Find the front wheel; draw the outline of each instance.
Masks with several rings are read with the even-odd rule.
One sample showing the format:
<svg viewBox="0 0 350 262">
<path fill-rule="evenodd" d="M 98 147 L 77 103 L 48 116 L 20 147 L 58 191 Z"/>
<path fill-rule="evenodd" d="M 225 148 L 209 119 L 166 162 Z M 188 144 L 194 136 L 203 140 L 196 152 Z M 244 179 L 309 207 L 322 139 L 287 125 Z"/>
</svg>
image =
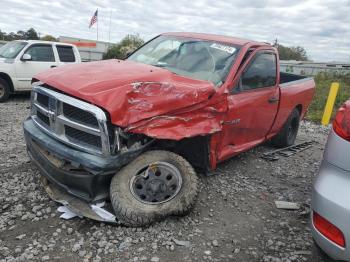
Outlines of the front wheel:
<svg viewBox="0 0 350 262">
<path fill-rule="evenodd" d="M 3 102 L 5 102 L 9 97 L 10 93 L 10 89 L 8 83 L 4 80 L 0 78 L 0 103 Z"/>
<path fill-rule="evenodd" d="M 116 174 L 113 178 L 110 187 L 110 194 L 111 200 L 117 219 L 124 224 L 130 226 L 144 226 L 164 218 L 171 215 L 182 215 L 188 212 L 194 204 L 196 198 L 198 193 L 198 178 L 193 168 L 185 159 L 178 155 L 171 152 L 158 150 L 156 151 L 149 151 L 141 155 Z"/>
<path fill-rule="evenodd" d="M 292 112 L 281 130 L 272 140 L 272 142 L 275 146 L 280 147 L 287 147 L 293 145 L 295 142 L 299 128 L 300 120 L 300 114 L 299 110 L 295 108 Z"/>
</svg>

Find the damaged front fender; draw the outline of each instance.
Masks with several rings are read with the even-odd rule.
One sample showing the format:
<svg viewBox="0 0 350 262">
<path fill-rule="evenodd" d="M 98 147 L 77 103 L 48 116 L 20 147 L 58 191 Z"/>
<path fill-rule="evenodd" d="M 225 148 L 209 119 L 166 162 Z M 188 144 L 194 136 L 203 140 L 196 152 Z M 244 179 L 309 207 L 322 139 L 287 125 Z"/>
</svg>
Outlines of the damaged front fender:
<svg viewBox="0 0 350 262">
<path fill-rule="evenodd" d="M 226 94 L 222 94 L 211 98 L 204 102 L 199 103 L 187 108 L 181 109 L 171 113 L 153 117 L 145 120 L 140 121 L 127 127 L 124 131 L 129 131 L 135 133 L 141 133 L 154 138 L 176 140 L 203 135 L 207 135 L 219 132 L 222 130 L 223 117 L 228 108 L 227 103 Z"/>
</svg>

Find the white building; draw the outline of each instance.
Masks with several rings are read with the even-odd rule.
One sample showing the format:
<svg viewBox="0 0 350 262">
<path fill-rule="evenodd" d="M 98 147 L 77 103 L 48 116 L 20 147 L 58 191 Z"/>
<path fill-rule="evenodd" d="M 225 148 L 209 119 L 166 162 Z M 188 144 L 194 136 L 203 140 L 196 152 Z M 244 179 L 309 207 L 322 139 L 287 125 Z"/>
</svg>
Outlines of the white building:
<svg viewBox="0 0 350 262">
<path fill-rule="evenodd" d="M 83 62 L 94 61 L 102 60 L 103 56 L 104 53 L 107 52 L 108 48 L 114 44 L 110 43 L 101 41 L 92 40 L 77 38 L 63 36 L 59 36 L 59 41 L 76 45 L 79 51 Z"/>
<path fill-rule="evenodd" d="M 280 70 L 283 72 L 298 74 L 303 75 L 309 75 L 313 76 L 322 71 L 323 72 L 336 72 L 341 74 L 345 74 L 350 73 L 350 65 L 349 63 L 345 63 L 329 62 L 331 63 L 321 62 L 300 61 L 290 60 L 281 60 L 280 63 Z"/>
</svg>

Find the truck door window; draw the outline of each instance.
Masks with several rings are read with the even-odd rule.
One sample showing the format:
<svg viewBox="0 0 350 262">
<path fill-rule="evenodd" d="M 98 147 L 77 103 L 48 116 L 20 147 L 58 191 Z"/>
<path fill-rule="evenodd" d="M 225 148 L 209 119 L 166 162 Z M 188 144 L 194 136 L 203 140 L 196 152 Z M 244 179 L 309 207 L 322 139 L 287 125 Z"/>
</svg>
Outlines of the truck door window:
<svg viewBox="0 0 350 262">
<path fill-rule="evenodd" d="M 276 56 L 271 53 L 262 53 L 258 54 L 250 64 L 247 70 L 244 71 L 241 78 L 241 90 L 245 91 L 260 88 L 274 86 L 276 83 L 276 77 L 277 73 L 276 66 Z"/>
<path fill-rule="evenodd" d="M 61 62 L 75 62 L 75 57 L 74 53 L 73 48 L 72 46 L 57 46 L 56 45 L 59 56 L 59 58 Z"/>
<path fill-rule="evenodd" d="M 39 44 L 41 45 L 33 45 L 26 50 L 25 54 L 30 54 L 32 59 L 31 61 L 44 62 L 53 62 L 55 61 L 52 45 L 45 45 Z"/>
</svg>

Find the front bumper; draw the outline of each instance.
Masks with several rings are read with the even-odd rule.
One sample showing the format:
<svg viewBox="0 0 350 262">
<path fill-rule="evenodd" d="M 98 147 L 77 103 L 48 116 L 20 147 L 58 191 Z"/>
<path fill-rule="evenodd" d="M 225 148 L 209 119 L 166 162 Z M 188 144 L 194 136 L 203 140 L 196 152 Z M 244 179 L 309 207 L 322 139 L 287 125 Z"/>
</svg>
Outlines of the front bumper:
<svg viewBox="0 0 350 262">
<path fill-rule="evenodd" d="M 324 160 L 320 168 L 319 173 L 314 183 L 313 188 L 311 208 L 341 230 L 345 238 L 345 248 L 341 247 L 324 237 L 315 227 L 313 223 L 312 224 L 311 229 L 313 237 L 316 242 L 324 252 L 334 259 L 339 260 L 350 261 L 350 180 L 350 172 L 333 165 Z"/>
<path fill-rule="evenodd" d="M 97 202 L 109 198 L 109 188 L 111 179 L 121 167 L 127 164 L 137 157 L 146 147 L 139 148 L 135 150 L 131 150 L 124 153 L 111 156 L 97 156 L 74 149 L 54 139 L 40 130 L 35 124 L 31 118 L 28 118 L 23 125 L 26 143 L 29 156 L 38 167 L 42 175 L 52 183 L 60 190 L 88 202 Z"/>
</svg>

